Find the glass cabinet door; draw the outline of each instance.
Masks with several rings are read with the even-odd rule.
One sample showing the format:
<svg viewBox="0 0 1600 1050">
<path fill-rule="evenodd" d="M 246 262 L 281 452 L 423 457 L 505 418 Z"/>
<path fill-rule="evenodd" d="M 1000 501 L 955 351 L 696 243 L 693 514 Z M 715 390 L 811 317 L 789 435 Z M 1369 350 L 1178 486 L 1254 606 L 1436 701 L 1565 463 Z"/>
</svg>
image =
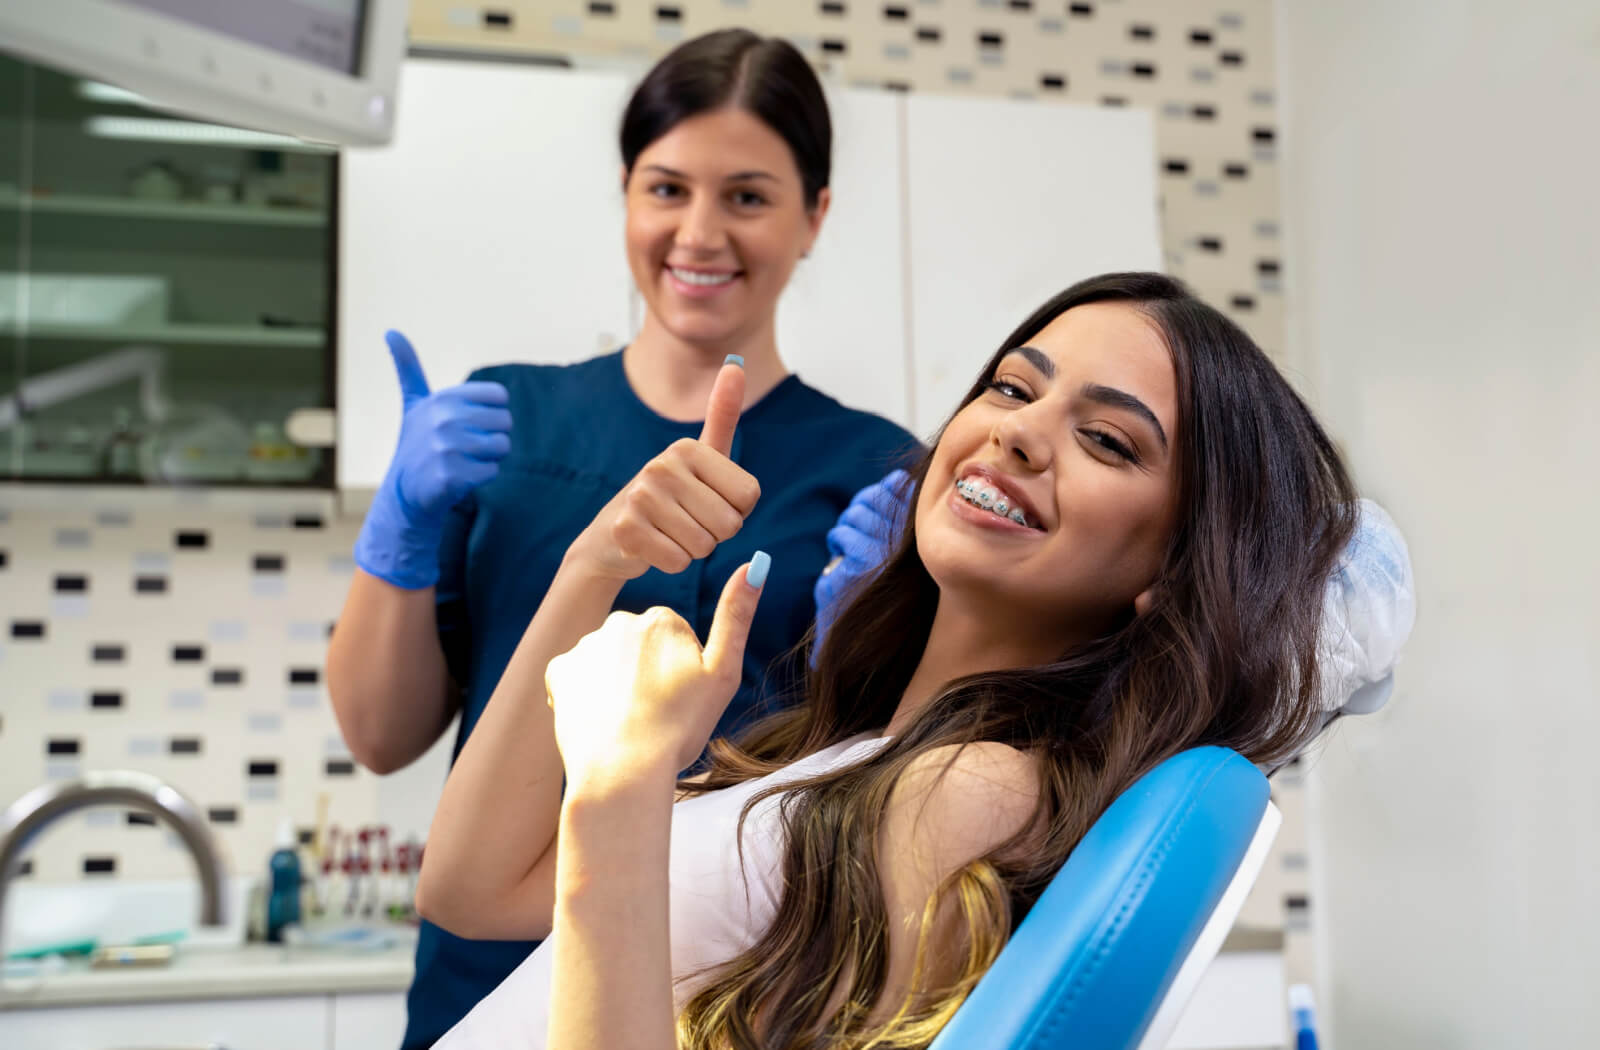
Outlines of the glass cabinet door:
<svg viewBox="0 0 1600 1050">
<path fill-rule="evenodd" d="M 332 449 L 299 447 L 286 434 L 286 420 L 299 409 L 332 407 L 334 383 L 331 339 L 336 161 L 333 151 L 274 136 L 204 123 L 161 111 L 120 89 L 0 55 L 0 451 L 0 477 L 16 480 L 295 485 L 332 483 Z"/>
</svg>

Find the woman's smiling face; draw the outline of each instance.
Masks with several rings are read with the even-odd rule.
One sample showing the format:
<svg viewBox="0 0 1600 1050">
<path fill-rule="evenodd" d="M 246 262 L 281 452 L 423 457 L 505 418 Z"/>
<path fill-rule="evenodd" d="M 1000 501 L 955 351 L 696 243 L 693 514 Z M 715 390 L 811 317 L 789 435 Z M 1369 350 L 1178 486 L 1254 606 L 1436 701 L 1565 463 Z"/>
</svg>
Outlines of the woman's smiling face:
<svg viewBox="0 0 1600 1050">
<path fill-rule="evenodd" d="M 1100 634 L 1129 612 L 1157 578 L 1175 525 L 1177 482 L 1177 382 L 1170 352 L 1155 323 L 1126 303 L 1104 302 L 1076 306 L 1055 318 L 1026 344 L 1003 355 L 986 390 L 956 413 L 939 440 L 916 507 L 917 551 L 944 596 L 974 604 L 1021 637 L 1035 637 L 1051 658 L 1067 645 Z"/>
<path fill-rule="evenodd" d="M 753 114 L 735 106 L 726 106 L 682 120 L 640 153 L 631 172 L 625 172 L 627 257 L 635 282 L 650 312 L 669 331 L 683 341 L 717 347 L 749 337 L 773 325 L 775 307 L 797 261 L 810 249 L 828 208 L 829 191 L 823 187 L 814 206 L 807 206 L 802 175 L 784 138 Z"/>
</svg>

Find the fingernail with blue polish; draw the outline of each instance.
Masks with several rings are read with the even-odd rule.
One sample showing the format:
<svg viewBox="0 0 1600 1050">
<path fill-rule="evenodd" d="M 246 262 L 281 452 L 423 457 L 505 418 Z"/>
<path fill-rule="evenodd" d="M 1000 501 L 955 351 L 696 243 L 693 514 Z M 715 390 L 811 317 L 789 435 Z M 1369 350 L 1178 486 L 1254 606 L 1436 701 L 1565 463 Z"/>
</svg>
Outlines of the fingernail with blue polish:
<svg viewBox="0 0 1600 1050">
<path fill-rule="evenodd" d="M 729 354 L 725 359 L 724 364 L 734 364 L 743 369 L 745 364 L 744 359 L 741 355 L 735 354 Z"/>
<path fill-rule="evenodd" d="M 771 564 L 771 558 L 765 551 L 758 551 L 753 555 L 746 574 L 746 582 L 753 589 L 760 590 L 764 584 L 769 572 Z"/>
</svg>

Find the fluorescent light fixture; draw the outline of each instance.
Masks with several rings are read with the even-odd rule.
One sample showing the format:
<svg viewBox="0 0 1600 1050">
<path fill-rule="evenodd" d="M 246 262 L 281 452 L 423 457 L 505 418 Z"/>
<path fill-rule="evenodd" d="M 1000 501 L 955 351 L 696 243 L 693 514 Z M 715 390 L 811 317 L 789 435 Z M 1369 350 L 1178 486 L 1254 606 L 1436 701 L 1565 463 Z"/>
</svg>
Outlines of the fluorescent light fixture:
<svg viewBox="0 0 1600 1050">
<path fill-rule="evenodd" d="M 82 98 L 93 101 L 128 105 L 151 106 L 150 101 L 143 96 L 123 88 L 101 82 L 83 79 L 79 84 L 77 93 Z"/>
<path fill-rule="evenodd" d="M 221 125 L 174 119 L 110 116 L 92 116 L 85 121 L 84 129 L 88 134 L 105 138 L 241 148 L 276 149 L 325 154 L 334 152 L 333 148 L 288 136 Z"/>
</svg>

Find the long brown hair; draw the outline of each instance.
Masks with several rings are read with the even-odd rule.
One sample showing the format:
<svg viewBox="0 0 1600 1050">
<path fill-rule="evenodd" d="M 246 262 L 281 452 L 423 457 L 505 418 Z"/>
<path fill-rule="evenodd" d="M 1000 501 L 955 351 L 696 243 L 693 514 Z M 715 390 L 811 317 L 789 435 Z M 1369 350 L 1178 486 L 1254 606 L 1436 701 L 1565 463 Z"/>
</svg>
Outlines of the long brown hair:
<svg viewBox="0 0 1600 1050">
<path fill-rule="evenodd" d="M 1258 764 L 1283 761 L 1307 741 L 1318 725 L 1317 637 L 1324 584 L 1355 525 L 1354 489 L 1332 444 L 1307 407 L 1245 333 L 1170 277 L 1127 272 L 1084 280 L 1047 302 L 1008 336 L 961 404 L 978 398 L 1002 357 L 1075 305 L 1111 301 L 1133 304 L 1157 325 L 1172 356 L 1178 385 L 1177 458 L 1178 518 L 1149 609 L 1042 666 L 975 675 L 950 682 L 901 734 L 866 761 L 783 787 L 783 891 L 774 922 L 753 947 L 712 972 L 679 1017 L 679 1044 L 695 1050 L 794 1050 L 925 1046 L 954 1012 L 1091 824 L 1138 777 L 1177 751 L 1208 744 L 1230 747 Z M 956 981 L 939 986 L 919 981 L 887 1022 L 869 1021 L 888 973 L 888 923 L 880 879 L 879 834 L 893 786 L 912 761 L 934 747 L 998 741 L 1031 755 L 1041 791 L 1029 826 L 951 878 L 929 904 L 918 949 L 920 975 L 935 909 L 953 907 L 963 920 L 965 952 Z M 860 584 L 824 639 L 802 703 L 752 726 L 735 745 L 714 741 L 706 780 L 688 791 L 713 790 L 772 772 L 817 750 L 887 725 L 922 656 L 939 593 L 917 553 L 914 517 L 909 512 L 893 552 L 876 576 Z M 932 453 L 912 471 L 914 507 Z"/>
</svg>

